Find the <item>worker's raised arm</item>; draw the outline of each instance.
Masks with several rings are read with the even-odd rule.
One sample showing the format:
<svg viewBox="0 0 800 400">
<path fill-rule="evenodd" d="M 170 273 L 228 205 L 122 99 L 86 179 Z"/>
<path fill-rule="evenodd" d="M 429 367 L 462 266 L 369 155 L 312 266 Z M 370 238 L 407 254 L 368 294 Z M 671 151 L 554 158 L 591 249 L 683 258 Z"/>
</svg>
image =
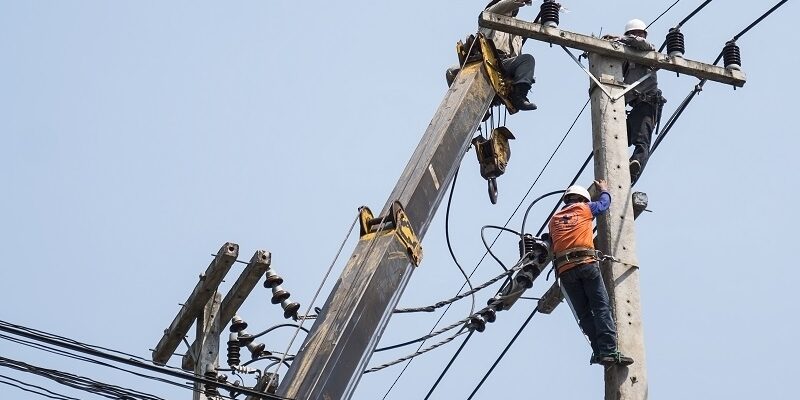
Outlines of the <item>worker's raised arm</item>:
<svg viewBox="0 0 800 400">
<path fill-rule="evenodd" d="M 611 200 L 610 194 L 607 190 L 607 184 L 605 180 L 602 179 L 594 181 L 597 188 L 601 192 L 597 200 L 589 203 L 589 205 L 592 215 L 595 216 L 605 213 L 609 209 Z"/>
<path fill-rule="evenodd" d="M 617 41 L 641 51 L 651 51 L 655 50 L 655 47 L 645 39 L 645 38 L 633 35 L 626 35 L 617 39 Z"/>
<path fill-rule="evenodd" d="M 494 1 L 487 6 L 486 11 L 497 14 L 503 15 L 510 16 L 516 11 L 523 6 L 532 4 L 532 0 L 500 0 L 498 1 Z"/>
</svg>

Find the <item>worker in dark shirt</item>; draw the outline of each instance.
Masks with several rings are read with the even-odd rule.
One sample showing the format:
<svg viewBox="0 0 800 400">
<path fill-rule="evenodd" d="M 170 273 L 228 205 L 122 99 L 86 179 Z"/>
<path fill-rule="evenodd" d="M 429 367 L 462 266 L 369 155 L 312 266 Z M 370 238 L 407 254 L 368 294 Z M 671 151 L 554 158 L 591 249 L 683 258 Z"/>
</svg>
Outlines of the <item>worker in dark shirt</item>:
<svg viewBox="0 0 800 400">
<path fill-rule="evenodd" d="M 601 192 L 597 201 L 591 201 L 589 192 L 583 187 L 575 185 L 567 189 L 564 196 L 565 206 L 553 216 L 549 223 L 549 233 L 552 239 L 555 256 L 554 263 L 562 290 L 574 313 L 583 332 L 589 339 L 593 352 L 589 364 L 617 365 L 628 365 L 634 362 L 631 358 L 623 356 L 617 349 L 616 327 L 611 312 L 609 297 L 602 278 L 593 241 L 593 218 L 609 210 L 611 199 L 605 180 L 599 180 L 594 183 Z"/>
<path fill-rule="evenodd" d="M 638 180 L 649 158 L 653 130 L 660 120 L 663 106 L 666 101 L 658 87 L 657 74 L 653 68 L 625 61 L 623 66 L 624 84 L 631 85 L 649 74 L 650 75 L 625 95 L 626 104 L 632 107 L 627 117 L 628 144 L 635 147 L 629 162 L 629 166 L 632 184 Z M 616 41 L 640 51 L 650 51 L 655 50 L 654 46 L 646 40 L 647 34 L 647 25 L 639 19 L 633 19 L 626 24 L 624 36 L 605 35 L 603 38 Z"/>
</svg>

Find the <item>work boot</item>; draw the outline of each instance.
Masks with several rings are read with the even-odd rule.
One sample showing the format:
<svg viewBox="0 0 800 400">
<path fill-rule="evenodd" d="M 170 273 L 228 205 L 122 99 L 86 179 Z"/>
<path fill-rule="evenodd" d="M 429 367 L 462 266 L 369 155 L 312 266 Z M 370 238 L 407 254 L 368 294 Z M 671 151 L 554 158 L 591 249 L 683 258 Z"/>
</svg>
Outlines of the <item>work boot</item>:
<svg viewBox="0 0 800 400">
<path fill-rule="evenodd" d="M 641 167 L 641 163 L 637 160 L 631 160 L 629 166 L 631 182 L 633 184 L 637 181 L 642 170 Z"/>
<path fill-rule="evenodd" d="M 460 68 L 456 67 L 452 67 L 447 69 L 446 74 L 446 80 L 449 88 L 454 82 L 456 77 L 460 71 Z"/>
<path fill-rule="evenodd" d="M 623 366 L 627 366 L 633 364 L 634 360 L 630 357 L 624 356 L 619 351 L 611 353 L 602 354 L 597 357 L 597 362 L 605 366 L 618 365 Z"/>
<path fill-rule="evenodd" d="M 511 97 L 511 101 L 513 106 L 519 110 L 523 111 L 526 110 L 536 110 L 537 106 L 527 98 L 527 94 L 531 88 L 530 84 L 521 83 L 519 84 L 515 84 L 512 90 Z"/>
</svg>

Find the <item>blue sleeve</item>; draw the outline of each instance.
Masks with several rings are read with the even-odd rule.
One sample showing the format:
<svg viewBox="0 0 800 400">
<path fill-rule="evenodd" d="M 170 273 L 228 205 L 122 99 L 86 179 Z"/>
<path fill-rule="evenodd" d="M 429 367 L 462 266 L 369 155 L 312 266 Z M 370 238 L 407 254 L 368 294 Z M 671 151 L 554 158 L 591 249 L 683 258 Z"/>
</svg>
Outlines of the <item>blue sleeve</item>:
<svg viewBox="0 0 800 400">
<path fill-rule="evenodd" d="M 588 203 L 593 216 L 597 216 L 597 215 L 605 213 L 609 209 L 610 205 L 611 198 L 609 192 L 603 191 L 600 195 L 598 200 Z"/>
</svg>

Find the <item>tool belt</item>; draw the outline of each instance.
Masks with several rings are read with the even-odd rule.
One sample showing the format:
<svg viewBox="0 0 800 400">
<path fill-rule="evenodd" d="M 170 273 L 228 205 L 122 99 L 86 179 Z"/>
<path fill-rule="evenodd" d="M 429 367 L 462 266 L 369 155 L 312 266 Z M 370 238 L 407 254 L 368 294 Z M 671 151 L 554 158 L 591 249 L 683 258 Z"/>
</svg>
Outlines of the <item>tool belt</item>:
<svg viewBox="0 0 800 400">
<path fill-rule="evenodd" d="M 557 269 L 566 263 L 584 260 L 587 258 L 591 258 L 593 260 L 597 260 L 597 254 L 596 250 L 591 248 L 586 248 L 578 247 L 567 250 L 563 252 L 557 253 L 554 259 L 554 263 Z"/>
<path fill-rule="evenodd" d="M 662 92 L 660 89 L 656 89 L 643 93 L 633 89 L 634 96 L 630 103 L 632 107 L 639 103 L 648 103 L 655 106 L 659 106 L 664 104 L 668 101 L 662 96 Z"/>
</svg>

